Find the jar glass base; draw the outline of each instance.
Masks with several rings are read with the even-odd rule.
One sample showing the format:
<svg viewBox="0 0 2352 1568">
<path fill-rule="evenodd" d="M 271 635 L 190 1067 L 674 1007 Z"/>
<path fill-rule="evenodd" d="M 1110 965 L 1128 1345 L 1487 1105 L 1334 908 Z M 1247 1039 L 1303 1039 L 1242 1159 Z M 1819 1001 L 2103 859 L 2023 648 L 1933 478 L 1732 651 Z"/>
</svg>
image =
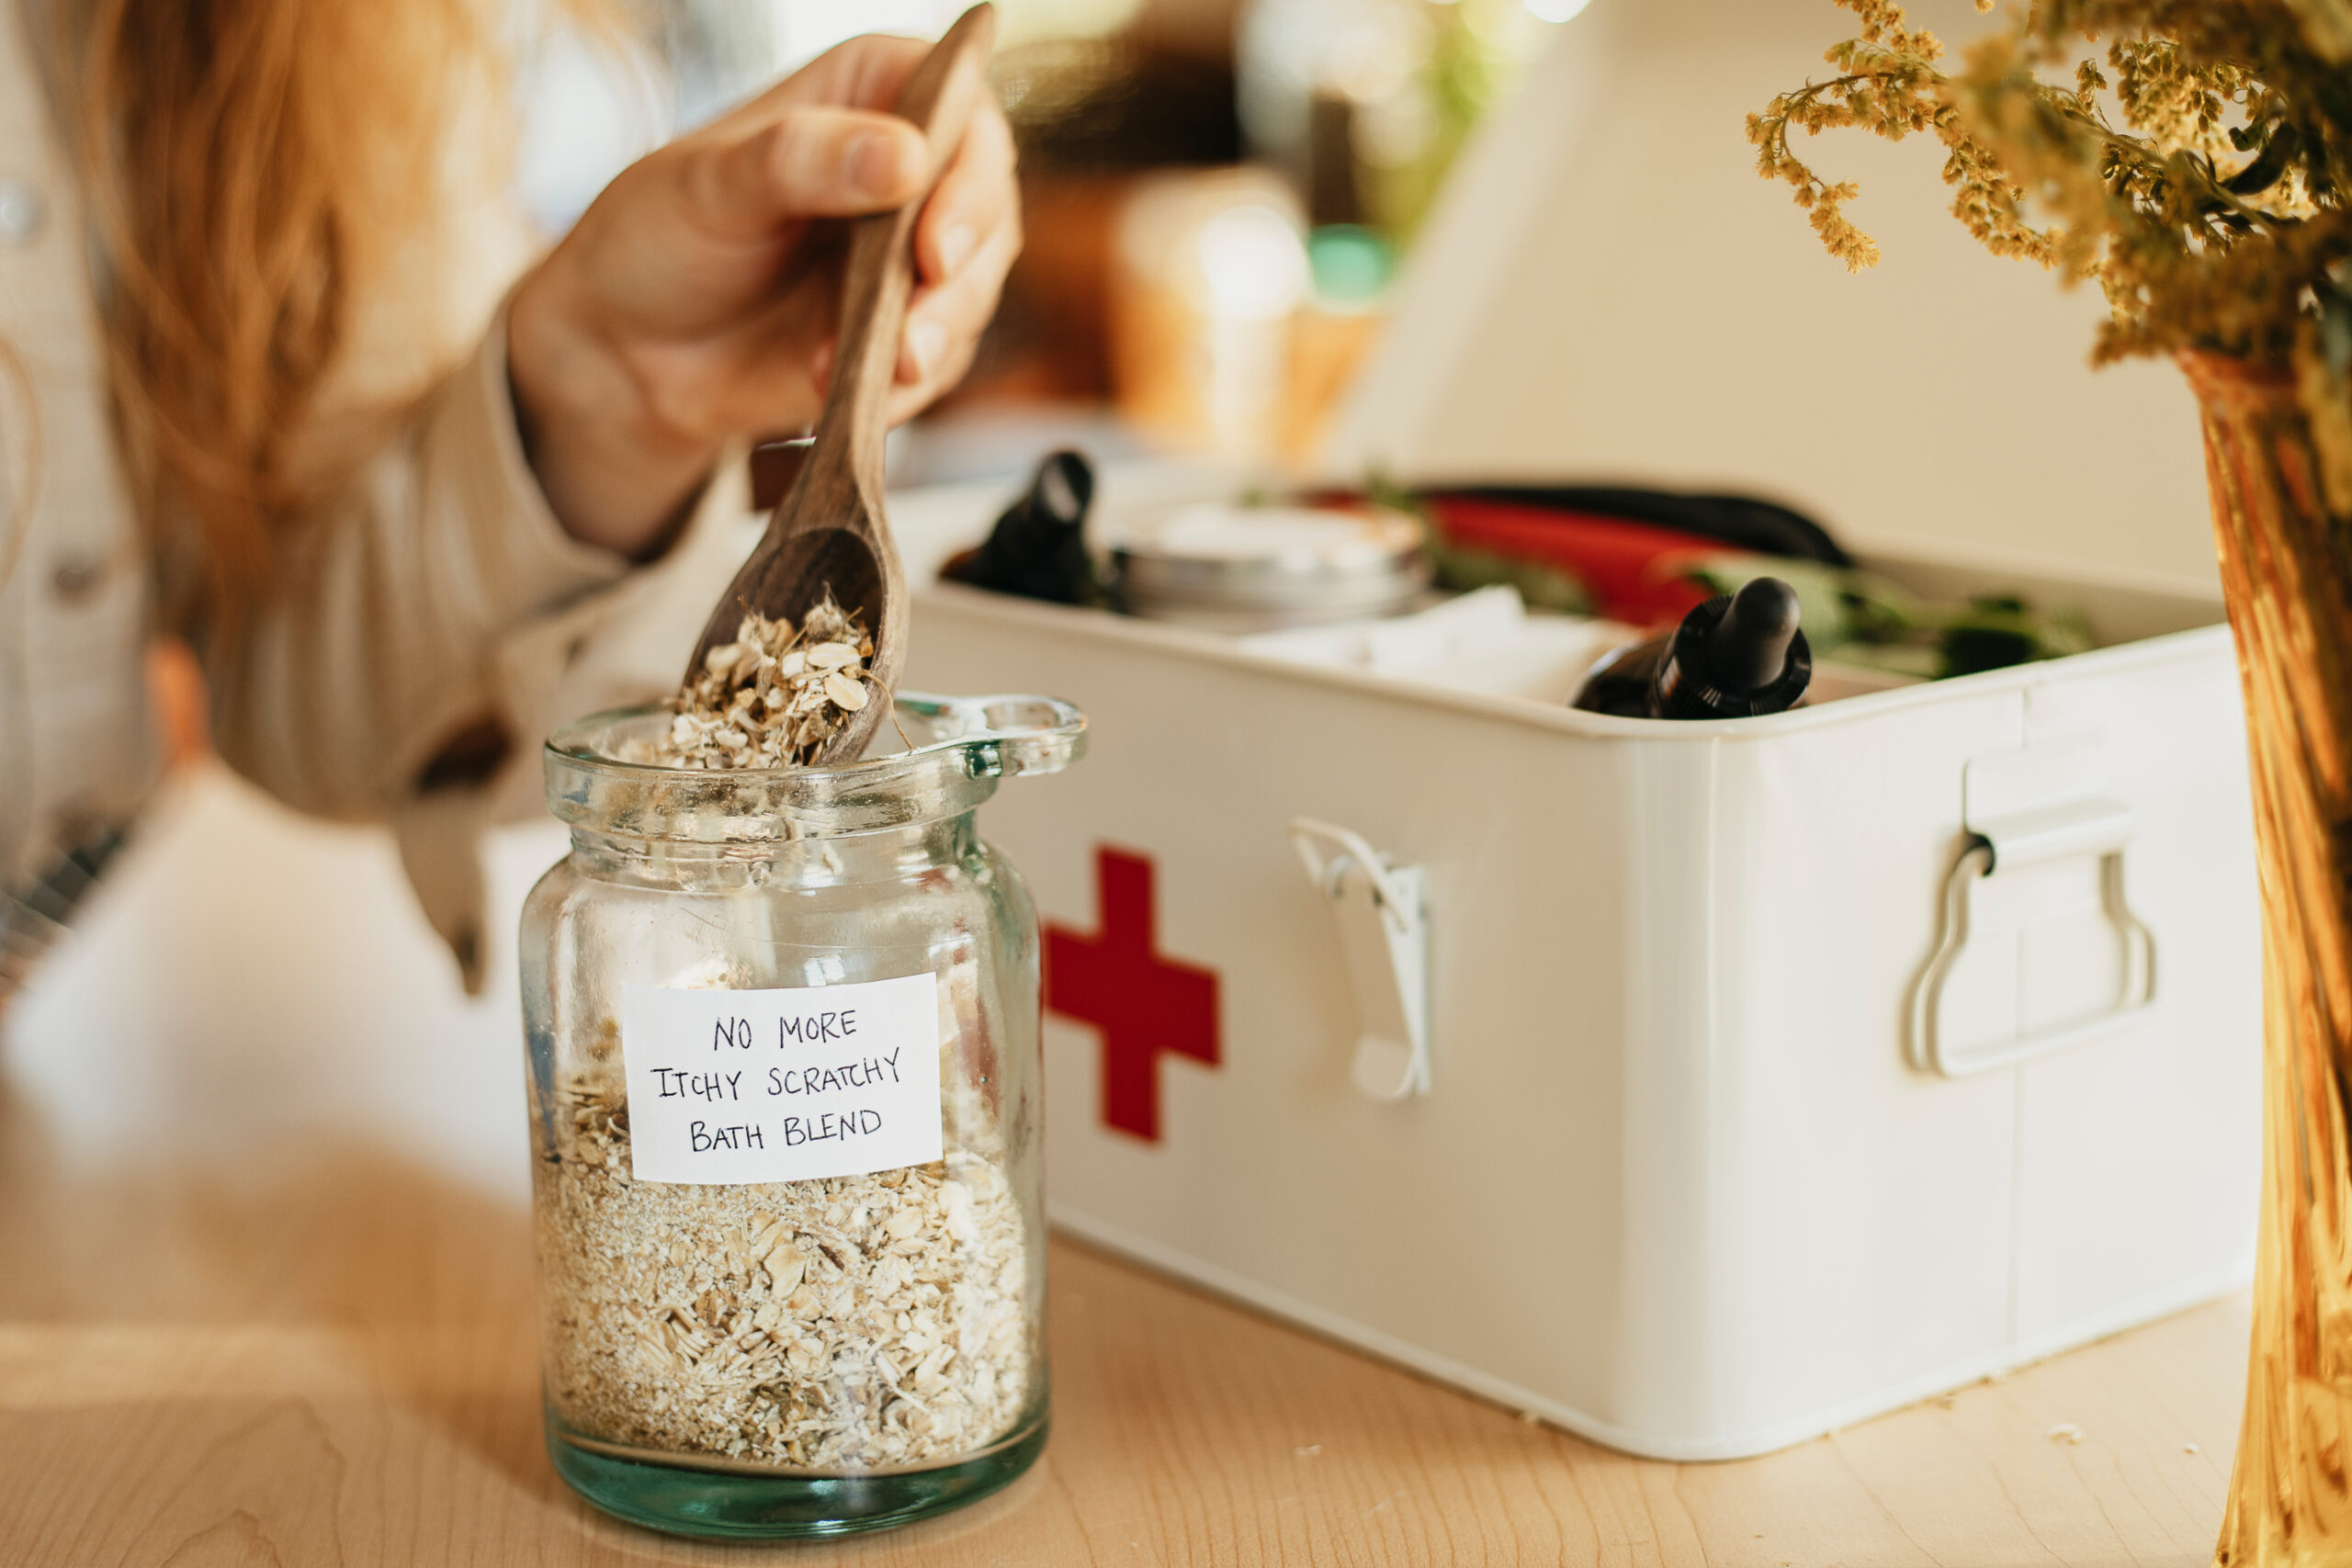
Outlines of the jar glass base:
<svg viewBox="0 0 2352 1568">
<path fill-rule="evenodd" d="M 1042 1407 L 1019 1431 L 970 1460 L 939 1468 L 855 1475 L 803 1475 L 719 1471 L 627 1458 L 589 1450 L 566 1439 L 559 1422 L 549 1420 L 546 1440 L 554 1467 L 566 1483 L 598 1508 L 629 1522 L 672 1534 L 726 1540 L 784 1540 L 824 1537 L 898 1527 L 965 1506 L 1004 1487 L 1030 1467 L 1044 1448 L 1049 1427 Z"/>
</svg>

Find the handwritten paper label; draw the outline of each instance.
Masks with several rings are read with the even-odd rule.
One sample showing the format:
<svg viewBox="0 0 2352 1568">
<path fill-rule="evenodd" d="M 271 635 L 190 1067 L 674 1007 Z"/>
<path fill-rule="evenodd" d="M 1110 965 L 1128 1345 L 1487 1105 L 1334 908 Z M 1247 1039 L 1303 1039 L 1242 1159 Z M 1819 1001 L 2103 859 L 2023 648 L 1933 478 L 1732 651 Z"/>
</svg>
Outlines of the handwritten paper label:
<svg viewBox="0 0 2352 1568">
<path fill-rule="evenodd" d="M 621 1034 L 628 1084 L 633 1174 L 638 1180 L 690 1184 L 751 1184 L 868 1173 L 937 1160 L 943 1154 L 939 1058 L 941 1040 L 935 976 L 926 974 L 877 982 L 752 990 L 624 986 Z"/>
</svg>

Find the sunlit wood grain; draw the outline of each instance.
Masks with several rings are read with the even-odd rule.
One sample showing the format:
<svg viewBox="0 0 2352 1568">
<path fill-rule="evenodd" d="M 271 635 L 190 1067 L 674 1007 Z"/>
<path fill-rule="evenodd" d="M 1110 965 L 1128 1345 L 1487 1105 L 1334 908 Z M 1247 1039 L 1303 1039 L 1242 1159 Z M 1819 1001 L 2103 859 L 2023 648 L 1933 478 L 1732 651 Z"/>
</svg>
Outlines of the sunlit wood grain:
<svg viewBox="0 0 2352 1568">
<path fill-rule="evenodd" d="M 931 1526 L 799 1551 L 706 1547 L 650 1535 L 594 1515 L 557 1482 L 540 1451 L 527 1227 L 521 1211 L 458 1188 L 398 1157 L 349 1145 L 77 1171 L 45 1144 L 39 1123 L 0 1096 L 0 1562 L 10 1568 L 691 1563 L 783 1560 L 895 1564 L 2189 1564 L 2206 1562 L 2218 1523 L 2239 1403 L 2246 1319 L 2243 1303 L 2211 1306 L 1989 1384 L 1758 1461 L 1684 1467 L 1628 1460 L 1069 1244 L 1054 1254 L 1055 1438 L 1039 1468 L 1006 1495 Z"/>
</svg>

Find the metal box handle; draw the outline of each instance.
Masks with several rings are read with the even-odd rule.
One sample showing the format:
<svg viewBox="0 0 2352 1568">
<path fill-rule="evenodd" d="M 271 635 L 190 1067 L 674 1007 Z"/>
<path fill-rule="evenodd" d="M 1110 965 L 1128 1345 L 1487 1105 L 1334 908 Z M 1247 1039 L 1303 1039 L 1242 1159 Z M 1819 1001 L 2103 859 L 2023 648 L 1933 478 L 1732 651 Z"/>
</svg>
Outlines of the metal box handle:
<svg viewBox="0 0 2352 1568">
<path fill-rule="evenodd" d="M 2131 813 L 2118 802 L 2103 799 L 2080 800 L 1986 821 L 1974 829 L 1944 883 L 1942 925 L 1939 944 L 1912 991 L 1908 1040 L 1914 1065 L 1950 1078 L 1990 1071 L 2107 1035 L 2151 1009 L 2155 996 L 2154 936 L 2129 908 L 2124 892 L 2121 854 L 2133 829 Z M 2124 944 L 2124 976 L 2114 1004 L 2089 1016 L 2022 1034 L 1996 1044 L 1957 1052 L 1947 1050 L 1939 1033 L 1942 987 L 1967 940 L 1970 884 L 2006 866 L 2016 869 L 2089 854 L 2099 858 L 2102 907 Z"/>
</svg>

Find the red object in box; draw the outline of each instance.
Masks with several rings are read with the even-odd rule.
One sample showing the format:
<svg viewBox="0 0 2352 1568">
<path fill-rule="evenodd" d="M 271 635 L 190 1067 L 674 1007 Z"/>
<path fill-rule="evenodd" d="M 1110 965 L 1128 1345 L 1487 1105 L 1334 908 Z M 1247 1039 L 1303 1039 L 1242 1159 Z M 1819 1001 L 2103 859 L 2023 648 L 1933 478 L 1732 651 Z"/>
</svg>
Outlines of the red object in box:
<svg viewBox="0 0 2352 1568">
<path fill-rule="evenodd" d="M 1681 575 L 1683 563 L 1692 557 L 1713 558 L 1734 552 L 1721 541 L 1638 522 L 1473 497 L 1433 494 L 1423 500 L 1450 544 L 1558 567 L 1585 586 L 1596 598 L 1595 613 L 1639 627 L 1675 622 L 1711 594 Z"/>
</svg>

